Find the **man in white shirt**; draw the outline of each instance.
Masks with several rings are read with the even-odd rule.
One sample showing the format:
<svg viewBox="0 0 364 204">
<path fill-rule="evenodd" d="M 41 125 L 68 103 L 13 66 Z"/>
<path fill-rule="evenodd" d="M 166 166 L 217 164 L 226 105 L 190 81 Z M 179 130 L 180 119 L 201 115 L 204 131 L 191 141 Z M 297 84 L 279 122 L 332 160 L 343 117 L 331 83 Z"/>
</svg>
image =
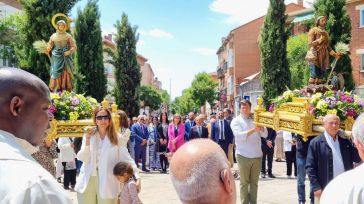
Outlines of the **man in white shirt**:
<svg viewBox="0 0 364 204">
<path fill-rule="evenodd" d="M 49 90 L 45 83 L 35 76 L 22 70 L 13 68 L 2 68 L 0 71 L 0 203 L 45 204 L 66 204 L 72 202 L 64 191 L 58 184 L 51 174 L 44 169 L 29 155 L 37 150 L 34 146 L 41 144 L 46 135 L 45 131 L 50 127 L 49 122 L 52 116 L 48 111 L 50 101 L 49 94 Z"/>
<path fill-rule="evenodd" d="M 261 166 L 262 153 L 261 146 L 261 137 L 266 138 L 268 133 L 266 127 L 255 126 L 251 117 L 251 102 L 247 100 L 242 100 L 240 103 L 240 115 L 234 118 L 231 123 L 231 127 L 235 137 L 236 151 L 236 156 L 238 163 L 240 174 L 240 195 L 241 203 L 246 204 L 257 204 L 257 197 L 258 183 Z"/>
<path fill-rule="evenodd" d="M 354 204 L 359 204 L 364 203 L 364 166 L 362 163 L 361 165 L 352 170 L 346 172 L 336 177 L 327 185 L 322 194 L 320 202 L 322 204 L 345 204 L 349 203 Z M 356 120 L 353 126 L 352 131 L 352 136 L 360 157 L 363 162 L 364 160 L 364 114 L 361 114 Z"/>
</svg>

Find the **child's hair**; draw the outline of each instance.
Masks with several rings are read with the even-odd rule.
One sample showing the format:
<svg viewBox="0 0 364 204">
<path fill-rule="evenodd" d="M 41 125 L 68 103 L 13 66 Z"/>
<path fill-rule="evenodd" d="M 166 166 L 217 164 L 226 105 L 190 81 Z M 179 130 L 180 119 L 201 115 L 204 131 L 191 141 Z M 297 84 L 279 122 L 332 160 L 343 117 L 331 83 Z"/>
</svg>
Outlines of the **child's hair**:
<svg viewBox="0 0 364 204">
<path fill-rule="evenodd" d="M 124 162 L 118 162 L 115 166 L 113 170 L 113 174 L 116 176 L 123 176 L 125 172 L 126 173 L 130 176 L 134 175 L 133 174 L 133 169 L 131 165 L 131 164 Z"/>
</svg>

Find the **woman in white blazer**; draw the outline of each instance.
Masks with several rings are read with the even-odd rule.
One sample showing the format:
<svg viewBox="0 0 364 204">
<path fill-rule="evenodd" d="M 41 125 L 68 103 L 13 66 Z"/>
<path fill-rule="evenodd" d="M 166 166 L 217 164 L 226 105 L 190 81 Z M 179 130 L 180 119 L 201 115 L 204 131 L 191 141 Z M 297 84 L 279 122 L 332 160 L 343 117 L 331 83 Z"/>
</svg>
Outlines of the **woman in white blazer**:
<svg viewBox="0 0 364 204">
<path fill-rule="evenodd" d="M 73 139 L 69 137 L 60 137 L 58 141 L 58 147 L 60 150 L 60 160 L 62 163 L 63 168 L 64 172 L 64 178 L 63 182 L 64 186 L 64 189 L 69 189 L 69 185 L 71 184 L 71 186 L 72 190 L 75 186 L 76 182 L 76 160 L 75 162 L 76 155 L 74 149 Z"/>
<path fill-rule="evenodd" d="M 128 116 L 127 115 L 124 111 L 120 110 L 118 112 L 119 117 L 119 122 L 121 137 L 121 146 L 126 147 L 131 135 L 131 132 L 129 128 Z"/>
<path fill-rule="evenodd" d="M 81 148 L 76 157 L 83 162 L 75 189 L 77 193 L 78 204 L 95 204 L 116 203 L 120 185 L 118 181 L 113 174 L 113 167 L 120 161 L 129 162 L 133 167 L 137 181 L 137 185 L 140 190 L 140 178 L 138 174 L 138 170 L 133 159 L 130 156 L 126 148 L 120 145 L 120 136 L 116 133 L 111 116 L 111 111 L 102 107 L 100 107 L 94 110 L 93 120 L 97 127 L 83 136 L 83 140 Z"/>
</svg>

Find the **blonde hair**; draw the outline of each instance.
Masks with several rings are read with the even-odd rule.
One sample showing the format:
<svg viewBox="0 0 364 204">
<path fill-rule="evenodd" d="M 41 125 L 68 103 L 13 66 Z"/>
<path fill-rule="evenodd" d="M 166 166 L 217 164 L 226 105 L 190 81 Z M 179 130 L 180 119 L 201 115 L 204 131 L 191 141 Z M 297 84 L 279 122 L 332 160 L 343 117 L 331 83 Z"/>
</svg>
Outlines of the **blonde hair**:
<svg viewBox="0 0 364 204">
<path fill-rule="evenodd" d="M 110 141 L 113 145 L 117 145 L 119 144 L 118 139 L 118 135 L 115 129 L 114 124 L 112 119 L 112 115 L 110 111 L 106 108 L 100 106 L 94 110 L 93 119 L 94 124 L 97 125 L 96 121 L 96 117 L 97 113 L 103 110 L 107 113 L 110 118 L 109 120 L 109 124 L 107 128 L 107 135 Z"/>
</svg>

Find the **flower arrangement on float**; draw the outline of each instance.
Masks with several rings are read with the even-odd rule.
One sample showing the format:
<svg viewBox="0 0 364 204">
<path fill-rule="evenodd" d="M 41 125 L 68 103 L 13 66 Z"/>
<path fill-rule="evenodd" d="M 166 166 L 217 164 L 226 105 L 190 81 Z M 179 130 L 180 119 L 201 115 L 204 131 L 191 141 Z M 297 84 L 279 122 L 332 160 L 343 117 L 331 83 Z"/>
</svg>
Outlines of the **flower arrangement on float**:
<svg viewBox="0 0 364 204">
<path fill-rule="evenodd" d="M 296 90 L 292 91 L 288 89 L 283 95 L 276 98 L 272 100 L 272 104 L 269 108 L 269 112 L 273 112 L 275 108 L 277 108 L 284 103 L 292 102 L 294 97 L 308 97 L 310 104 L 310 113 L 314 115 L 316 119 L 324 116 L 328 114 L 334 114 L 338 116 L 342 121 L 349 117 L 353 117 L 355 120 L 364 110 L 364 101 L 357 95 L 353 94 L 350 92 L 332 91 L 328 91 L 323 94 L 321 93 L 316 93 L 311 96 L 306 92 L 302 90 Z"/>
<path fill-rule="evenodd" d="M 50 104 L 49 110 L 54 116 L 55 120 L 69 120 L 73 121 L 85 119 L 88 119 L 92 117 L 93 110 L 99 103 L 93 98 L 88 96 L 86 97 L 82 94 L 77 94 L 74 92 L 64 91 L 62 92 L 50 93 L 51 102 L 51 106 Z"/>
</svg>

